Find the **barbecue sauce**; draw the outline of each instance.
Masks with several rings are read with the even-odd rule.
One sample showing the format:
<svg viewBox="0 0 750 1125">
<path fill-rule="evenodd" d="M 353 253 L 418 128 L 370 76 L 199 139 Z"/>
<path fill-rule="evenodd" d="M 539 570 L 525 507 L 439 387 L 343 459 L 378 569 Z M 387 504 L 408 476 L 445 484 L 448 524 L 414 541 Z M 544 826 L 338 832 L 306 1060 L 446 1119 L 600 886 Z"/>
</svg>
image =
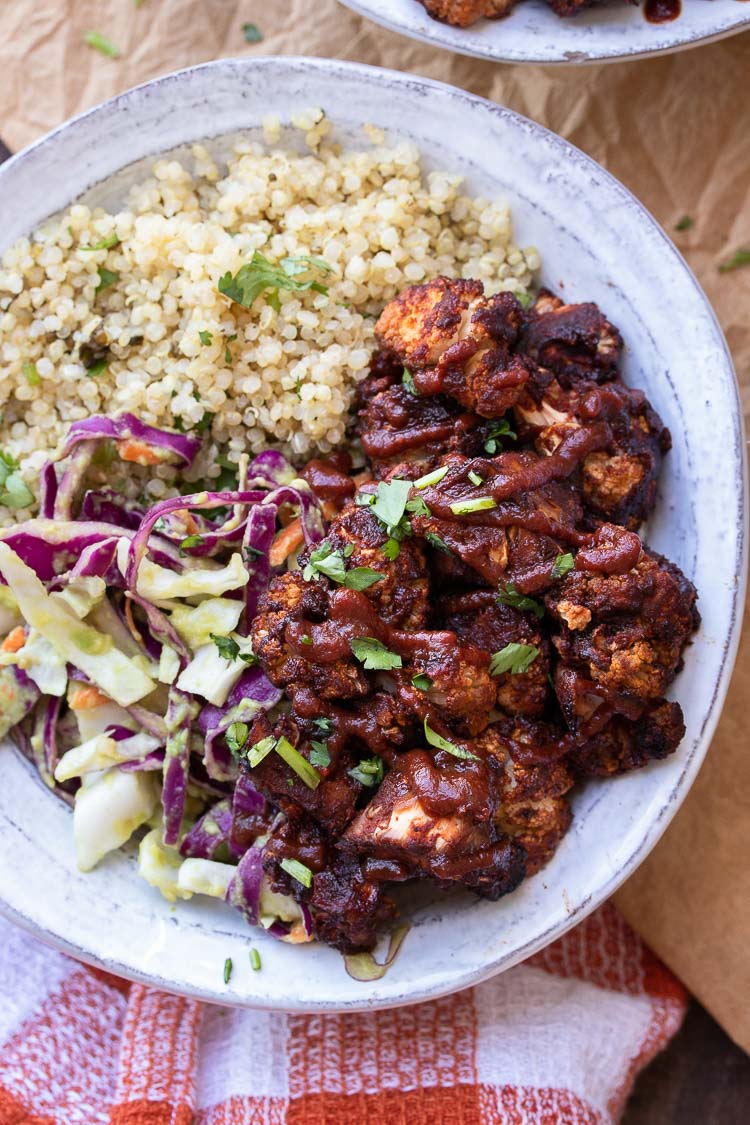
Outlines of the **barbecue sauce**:
<svg viewBox="0 0 750 1125">
<path fill-rule="evenodd" d="M 663 23 L 670 22 L 677 18 L 681 13 L 681 0 L 646 0 L 644 11 L 644 15 L 647 21 L 654 23 Z"/>
</svg>

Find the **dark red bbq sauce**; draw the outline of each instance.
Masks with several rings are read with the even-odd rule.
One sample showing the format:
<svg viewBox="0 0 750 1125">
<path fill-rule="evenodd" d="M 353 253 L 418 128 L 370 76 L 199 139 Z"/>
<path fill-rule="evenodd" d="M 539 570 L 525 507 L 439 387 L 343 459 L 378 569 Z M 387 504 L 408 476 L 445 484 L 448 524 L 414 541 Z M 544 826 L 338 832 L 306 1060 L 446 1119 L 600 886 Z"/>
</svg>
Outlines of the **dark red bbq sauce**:
<svg viewBox="0 0 750 1125">
<path fill-rule="evenodd" d="M 646 0 L 644 8 L 644 16 L 649 22 L 656 23 L 662 23 L 669 22 L 677 18 L 681 13 L 682 4 L 680 0 Z"/>
</svg>

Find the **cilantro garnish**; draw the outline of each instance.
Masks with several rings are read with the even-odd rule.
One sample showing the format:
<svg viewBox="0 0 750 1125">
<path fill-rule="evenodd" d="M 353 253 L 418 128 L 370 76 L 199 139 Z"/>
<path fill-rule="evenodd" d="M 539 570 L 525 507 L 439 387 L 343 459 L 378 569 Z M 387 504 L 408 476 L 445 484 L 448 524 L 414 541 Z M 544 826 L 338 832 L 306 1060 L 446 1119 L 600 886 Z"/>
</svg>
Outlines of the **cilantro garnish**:
<svg viewBox="0 0 750 1125">
<path fill-rule="evenodd" d="M 406 516 L 408 498 L 412 488 L 412 482 L 405 480 L 395 479 L 389 482 L 382 481 L 378 484 L 374 499 L 369 504 L 371 512 L 381 522 L 390 538 L 400 541 L 411 534 L 411 527 Z"/>
<path fill-rule="evenodd" d="M 438 536 L 432 532 L 429 531 L 425 533 L 425 539 L 433 548 L 449 555 L 453 554 L 451 548 Z"/>
<path fill-rule="evenodd" d="M 512 583 L 507 583 L 500 586 L 498 594 L 498 602 L 509 606 L 523 612 L 528 611 L 533 613 L 539 618 L 543 617 L 545 612 L 544 607 L 541 603 L 527 596 L 520 594 Z"/>
<path fill-rule="evenodd" d="M 308 888 L 312 887 L 313 873 L 310 868 L 298 860 L 289 858 L 285 858 L 280 861 L 280 867 L 304 887 Z"/>
<path fill-rule="evenodd" d="M 108 365 L 106 360 L 102 359 L 95 362 L 89 367 L 86 370 L 86 375 L 91 378 L 99 376 L 106 370 Z"/>
<path fill-rule="evenodd" d="M 575 559 L 572 553 L 569 552 L 564 554 L 558 554 L 551 572 L 552 579 L 559 579 L 563 577 L 575 567 Z"/>
<path fill-rule="evenodd" d="M 522 290 L 514 290 L 513 294 L 523 309 L 526 310 L 534 303 L 534 298 L 532 294 L 527 293 Z"/>
<path fill-rule="evenodd" d="M 432 514 L 430 509 L 422 498 L 418 497 L 407 502 L 406 509 L 410 514 L 420 516 L 428 517 Z"/>
<path fill-rule="evenodd" d="M 95 290 L 96 294 L 104 291 L 109 288 L 119 280 L 119 273 L 112 271 L 100 266 L 98 269 L 99 282 Z"/>
<path fill-rule="evenodd" d="M 384 763 L 382 758 L 375 754 L 372 758 L 362 760 L 352 769 L 348 770 L 348 775 L 362 784 L 367 787 L 374 787 L 382 782 L 384 774 Z"/>
<path fill-rule="evenodd" d="M 309 760 L 315 767 L 325 768 L 329 766 L 331 762 L 331 756 L 326 742 L 312 740 Z"/>
<path fill-rule="evenodd" d="M 400 655 L 390 652 L 382 642 L 372 637 L 353 638 L 350 642 L 350 646 L 354 655 L 363 665 L 366 670 L 385 670 L 402 667 L 402 659 Z"/>
<path fill-rule="evenodd" d="M 201 343 L 205 346 L 210 346 L 212 343 L 213 337 L 211 332 L 207 330 L 199 330 L 199 336 Z"/>
<path fill-rule="evenodd" d="M 245 41 L 251 44 L 260 43 L 263 39 L 263 35 L 256 24 L 248 22 L 241 24 Z"/>
<path fill-rule="evenodd" d="M 261 294 L 271 294 L 267 299 L 276 309 L 280 308 L 278 294 L 280 290 L 301 291 L 312 290 L 326 295 L 329 289 L 313 277 L 301 280 L 299 274 L 326 276 L 332 269 L 323 261 L 309 257 L 285 258 L 276 266 L 256 250 L 250 262 L 242 266 L 234 276 L 229 272 L 225 273 L 218 283 L 219 292 L 248 310 Z"/>
<path fill-rule="evenodd" d="M 484 444 L 484 450 L 490 454 L 495 454 L 501 446 L 498 439 L 503 438 L 511 440 L 515 440 L 517 436 L 506 419 L 503 418 L 493 421 L 490 425 Z"/>
<path fill-rule="evenodd" d="M 35 362 L 24 362 L 22 365 L 22 373 L 24 378 L 29 386 L 39 386 L 41 381 Z"/>
<path fill-rule="evenodd" d="M 720 264 L 718 268 L 720 273 L 726 273 L 745 266 L 750 265 L 750 249 L 742 248 L 734 253 L 732 257 L 725 262 Z"/>
<path fill-rule="evenodd" d="M 210 637 L 216 646 L 220 656 L 229 662 L 239 659 L 248 665 L 252 666 L 258 663 L 258 658 L 252 651 L 241 651 L 239 644 L 234 638 L 227 636 L 222 636 L 211 633 Z"/>
<path fill-rule="evenodd" d="M 9 454 L 0 452 L 0 504 L 12 509 L 20 509 L 28 507 L 33 503 L 34 497 L 18 471 L 20 466 L 19 462 Z"/>
<path fill-rule="evenodd" d="M 392 561 L 397 558 L 400 552 L 400 544 L 398 540 L 394 538 L 389 538 L 382 548 L 382 552 L 386 559 Z"/>
<path fill-rule="evenodd" d="M 402 378 L 402 384 L 410 395 L 417 396 L 418 392 L 416 388 L 412 374 L 408 368 L 404 367 Z"/>
<path fill-rule="evenodd" d="M 680 231 L 684 231 L 690 229 L 694 224 L 693 218 L 688 215 L 683 215 L 675 225 L 675 230 Z"/>
<path fill-rule="evenodd" d="M 313 723 L 317 733 L 324 737 L 330 736 L 333 732 L 334 728 L 334 724 L 332 720 L 326 717 L 321 717 L 313 719 Z"/>
<path fill-rule="evenodd" d="M 429 745 L 447 752 L 460 759 L 480 761 L 477 756 L 443 737 L 433 730 L 429 725 L 428 719 L 424 718 L 424 729 L 425 737 Z"/>
<path fill-rule="evenodd" d="M 184 538 L 180 543 L 179 550 L 182 553 L 192 548 L 200 546 L 203 542 L 201 535 L 191 535 Z"/>
<path fill-rule="evenodd" d="M 414 687 L 424 692 L 428 691 L 432 684 L 432 680 L 430 676 L 425 673 L 419 673 L 412 676 L 411 682 Z"/>
<path fill-rule="evenodd" d="M 385 579 L 383 575 L 369 567 L 356 567 L 349 571 L 346 570 L 344 558 L 339 551 L 334 551 L 329 543 L 324 542 L 311 552 L 309 561 L 303 571 L 303 579 L 308 582 L 321 573 L 338 584 L 354 590 L 364 591 L 374 584 Z"/>
<path fill-rule="evenodd" d="M 536 646 L 519 643 L 511 642 L 502 649 L 492 655 L 490 666 L 490 674 L 496 676 L 509 672 L 514 675 L 519 674 L 526 674 L 531 664 L 539 654 L 539 650 Z"/>
</svg>

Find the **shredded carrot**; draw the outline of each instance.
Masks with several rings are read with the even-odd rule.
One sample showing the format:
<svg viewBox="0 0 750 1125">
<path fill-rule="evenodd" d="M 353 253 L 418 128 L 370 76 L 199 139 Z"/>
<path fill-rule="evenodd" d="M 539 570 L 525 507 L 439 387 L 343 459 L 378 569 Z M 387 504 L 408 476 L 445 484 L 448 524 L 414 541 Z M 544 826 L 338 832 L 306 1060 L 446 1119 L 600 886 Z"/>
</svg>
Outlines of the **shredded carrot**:
<svg viewBox="0 0 750 1125">
<path fill-rule="evenodd" d="M 182 520 L 189 536 L 198 533 L 198 524 L 188 509 L 178 509 L 172 514 Z"/>
<path fill-rule="evenodd" d="M 157 465 L 161 463 L 161 459 L 157 453 L 145 443 L 129 439 L 125 439 L 117 442 L 117 447 L 119 455 L 122 460 L 137 463 L 141 465 L 152 466 Z"/>
<path fill-rule="evenodd" d="M 68 694 L 68 703 L 71 709 L 76 710 L 87 710 L 92 709 L 109 702 L 109 698 L 101 692 L 94 686 L 86 686 L 71 689 Z"/>
<path fill-rule="evenodd" d="M 302 545 L 304 537 L 302 529 L 301 518 L 297 517 L 275 536 L 269 552 L 269 559 L 272 567 L 279 566 L 294 552 Z"/>
<path fill-rule="evenodd" d="M 124 601 L 124 615 L 130 632 L 136 641 L 142 643 L 143 639 L 141 634 L 136 625 L 133 617 L 132 600 L 127 596 Z"/>
<path fill-rule="evenodd" d="M 0 649 L 5 652 L 15 653 L 21 649 L 25 643 L 25 632 L 23 627 L 19 625 L 12 630 L 6 637 L 0 646 Z"/>
</svg>

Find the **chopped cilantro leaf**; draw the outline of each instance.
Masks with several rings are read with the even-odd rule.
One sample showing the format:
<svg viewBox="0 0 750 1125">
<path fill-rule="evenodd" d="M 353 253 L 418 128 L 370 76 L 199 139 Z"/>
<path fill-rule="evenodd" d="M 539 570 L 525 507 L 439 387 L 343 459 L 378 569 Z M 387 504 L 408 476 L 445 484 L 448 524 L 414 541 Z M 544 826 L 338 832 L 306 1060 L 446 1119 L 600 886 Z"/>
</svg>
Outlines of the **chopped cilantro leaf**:
<svg viewBox="0 0 750 1125">
<path fill-rule="evenodd" d="M 544 606 L 539 602 L 518 592 L 512 583 L 507 583 L 500 586 L 498 594 L 498 601 L 502 604 L 504 604 L 523 612 L 528 611 L 534 613 L 540 620 L 544 615 Z"/>
<path fill-rule="evenodd" d="M 569 552 L 562 554 L 558 554 L 551 572 L 552 579 L 559 579 L 565 576 L 568 572 L 574 568 L 575 564 L 575 560 L 573 554 Z"/>
<path fill-rule="evenodd" d="M 400 552 L 400 542 L 394 538 L 389 538 L 384 545 L 382 549 L 382 553 L 388 560 L 392 561 L 397 558 Z"/>
<path fill-rule="evenodd" d="M 199 336 L 201 343 L 205 346 L 210 346 L 212 343 L 213 337 L 211 332 L 206 330 L 199 331 Z"/>
<path fill-rule="evenodd" d="M 416 388 L 412 374 L 408 368 L 404 367 L 402 378 L 402 384 L 410 395 L 417 396 L 418 392 Z"/>
<path fill-rule="evenodd" d="M 413 676 L 411 680 L 412 685 L 418 689 L 425 692 L 428 691 L 432 684 L 432 680 L 426 673 L 420 673 Z"/>
<path fill-rule="evenodd" d="M 385 670 L 402 667 L 402 657 L 391 652 L 378 639 L 371 637 L 354 638 L 350 642 L 350 646 L 354 655 L 363 665 L 366 670 Z"/>
<path fill-rule="evenodd" d="M 303 579 L 308 583 L 321 574 L 342 585 L 346 577 L 346 572 L 344 560 L 340 553 L 334 550 L 329 543 L 324 542 L 311 551 L 308 562 L 303 571 Z"/>
<path fill-rule="evenodd" d="M 226 366 L 232 366 L 232 355 L 229 346 L 225 345 L 224 357 L 224 361 Z"/>
<path fill-rule="evenodd" d="M 675 230 L 680 231 L 684 231 L 690 229 L 694 224 L 693 218 L 688 215 L 683 215 L 675 225 Z"/>
<path fill-rule="evenodd" d="M 434 548 L 444 553 L 449 554 L 453 553 L 450 547 L 438 536 L 432 532 L 428 531 L 425 535 L 425 540 Z"/>
<path fill-rule="evenodd" d="M 735 252 L 733 256 L 725 262 L 720 264 L 718 268 L 720 273 L 726 273 L 742 267 L 750 265 L 750 249 L 742 248 Z"/>
<path fill-rule="evenodd" d="M 346 573 L 344 578 L 343 585 L 348 588 L 360 591 L 364 591 L 373 585 L 384 580 L 384 575 L 369 567 L 356 567 Z"/>
<path fill-rule="evenodd" d="M 263 39 L 263 35 L 255 23 L 246 22 L 242 24 L 242 29 L 245 41 L 251 44 L 260 43 Z"/>
<path fill-rule="evenodd" d="M 111 271 L 103 267 L 98 267 L 98 271 L 99 282 L 95 290 L 97 294 L 104 291 L 109 288 L 119 280 L 119 273 Z"/>
<path fill-rule="evenodd" d="M 522 290 L 514 290 L 513 294 L 516 298 L 524 310 L 529 309 L 534 302 L 534 298 L 532 294 L 527 293 Z"/>
<path fill-rule="evenodd" d="M 107 370 L 107 361 L 102 359 L 97 361 L 90 366 L 86 370 L 87 377 L 97 377 Z"/>
<path fill-rule="evenodd" d="M 504 418 L 491 422 L 484 443 L 484 450 L 490 454 L 495 454 L 502 447 L 498 439 L 503 438 L 511 440 L 515 440 L 517 435 L 511 428 L 507 420 Z"/>
<path fill-rule="evenodd" d="M 258 663 L 258 659 L 254 653 L 250 651 L 242 651 L 237 641 L 228 636 L 222 636 L 211 633 L 210 637 L 216 646 L 220 656 L 229 662 L 239 659 L 248 665 L 252 666 Z"/>
<path fill-rule="evenodd" d="M 103 238 L 95 244 L 88 246 L 83 246 L 78 248 L 83 252 L 88 252 L 99 251 L 105 249 L 109 249 L 119 244 L 120 238 L 114 233 Z"/>
<path fill-rule="evenodd" d="M 348 543 L 343 551 L 344 558 L 350 558 L 353 553 L 354 553 L 355 547 L 353 543 Z"/>
<path fill-rule="evenodd" d="M 353 769 L 348 770 L 348 775 L 362 784 L 367 787 L 374 787 L 382 782 L 384 774 L 384 761 L 378 755 L 374 755 L 371 759 L 362 759 Z"/>
<path fill-rule="evenodd" d="M 0 452 L 0 504 L 12 509 L 20 509 L 28 507 L 33 503 L 34 497 L 18 471 L 20 467 L 19 462 L 9 454 Z"/>
<path fill-rule="evenodd" d="M 410 514 L 420 516 L 429 517 L 431 513 L 430 509 L 422 498 L 420 497 L 407 501 L 406 509 Z"/>
<path fill-rule="evenodd" d="M 24 378 L 29 386 L 39 386 L 41 381 L 35 362 L 24 362 L 22 365 L 22 373 Z"/>
<path fill-rule="evenodd" d="M 325 768 L 329 766 L 331 762 L 331 756 L 326 743 L 321 741 L 312 740 L 309 760 L 315 767 Z"/>
<path fill-rule="evenodd" d="M 300 639 L 301 643 L 306 646 L 311 646 L 313 643 L 312 636 L 311 638 L 308 634 L 304 634 Z"/>
<path fill-rule="evenodd" d="M 410 491 L 413 487 L 411 481 L 395 479 L 389 482 L 382 481 L 378 484 L 374 503 L 371 504 L 371 510 L 384 526 L 391 537 L 402 538 L 409 532 L 402 524 Z"/>
<path fill-rule="evenodd" d="M 180 548 L 179 546 L 180 554 L 192 548 L 200 546 L 203 542 L 201 535 L 191 535 L 184 538 L 180 543 Z"/>
<path fill-rule="evenodd" d="M 447 752 L 460 759 L 480 761 L 480 759 L 472 753 L 441 736 L 430 727 L 427 716 L 424 720 L 424 729 L 425 737 L 429 745 Z"/>
<path fill-rule="evenodd" d="M 514 675 L 519 674 L 526 674 L 531 664 L 539 654 L 539 650 L 536 646 L 512 642 L 492 655 L 490 666 L 490 674 L 496 676 L 508 672 Z"/>
<path fill-rule="evenodd" d="M 324 737 L 330 736 L 333 732 L 334 728 L 334 724 L 332 720 L 326 717 L 319 717 L 312 720 L 317 733 Z"/>
<path fill-rule="evenodd" d="M 278 311 L 279 306 L 279 290 L 303 291 L 310 290 L 325 294 L 329 290 L 313 277 L 301 281 L 298 274 L 327 274 L 331 268 L 320 260 L 306 257 L 284 259 L 276 266 L 256 250 L 250 262 L 242 266 L 234 276 L 229 272 L 225 273 L 217 284 L 219 292 L 241 306 L 249 309 L 261 294 L 268 294 L 267 301 Z"/>
</svg>

